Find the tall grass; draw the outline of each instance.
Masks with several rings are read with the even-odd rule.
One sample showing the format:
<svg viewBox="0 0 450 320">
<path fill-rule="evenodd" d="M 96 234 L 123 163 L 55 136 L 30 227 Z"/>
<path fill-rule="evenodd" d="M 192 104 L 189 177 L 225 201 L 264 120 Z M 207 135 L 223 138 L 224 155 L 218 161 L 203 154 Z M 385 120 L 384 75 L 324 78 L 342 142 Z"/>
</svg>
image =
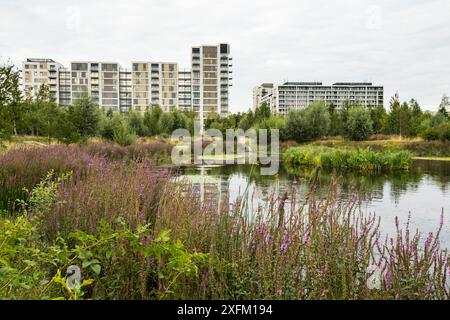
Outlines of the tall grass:
<svg viewBox="0 0 450 320">
<path fill-rule="evenodd" d="M 229 261 L 229 268 L 221 272 L 211 269 L 204 273 L 200 282 L 208 284 L 203 291 L 190 291 L 185 297 L 225 299 L 418 299 L 448 299 L 448 287 L 446 283 L 446 273 L 448 269 L 447 252 L 439 247 L 439 230 L 436 235 L 430 234 L 424 242 L 419 232 L 413 235 L 408 223 L 404 230 L 398 222 L 397 233 L 390 238 L 383 238 L 378 228 L 380 219 L 359 209 L 360 201 L 357 195 L 347 200 L 339 200 L 337 196 L 337 180 L 332 179 L 327 197 L 319 202 L 315 196 L 314 184 L 307 199 L 298 205 L 295 198 L 295 187 L 290 201 L 286 195 L 277 196 L 272 194 L 267 203 L 255 212 L 244 212 L 240 200 L 231 206 L 231 210 L 218 211 L 192 210 L 186 216 L 183 202 L 167 201 L 163 215 L 157 219 L 156 227 L 169 229 L 190 248 L 210 253 L 218 259 Z M 375 270 L 379 270 L 379 287 L 371 288 L 366 284 L 374 274 Z"/>
<path fill-rule="evenodd" d="M 320 167 L 326 170 L 347 171 L 353 171 L 365 173 L 377 173 L 399 171 L 404 170 L 408 170 L 411 164 L 412 158 L 411 154 L 407 151 L 389 152 L 390 151 L 378 152 L 372 151 L 368 149 L 339 149 L 326 147 L 312 146 L 302 146 L 298 147 L 289 148 L 283 155 L 284 160 L 288 168 L 294 170 L 300 167 Z"/>
<path fill-rule="evenodd" d="M 103 251 L 95 263 L 105 263 L 98 275 L 94 275 L 93 289 L 86 292 L 86 297 L 97 299 L 173 298 L 194 299 L 449 299 L 449 290 L 446 277 L 449 270 L 447 251 L 439 247 L 439 235 L 442 225 L 442 219 L 436 234 L 429 234 L 424 238 L 419 232 L 413 233 L 408 223 L 404 225 L 397 221 L 397 233 L 387 238 L 379 232 L 379 218 L 362 210 L 358 193 L 347 199 L 338 198 L 338 179 L 331 179 L 327 196 L 320 200 L 315 197 L 317 181 L 311 181 L 309 196 L 301 201 L 295 198 L 297 184 L 294 180 L 293 194 L 271 194 L 266 203 L 250 212 L 243 197 L 231 204 L 226 200 L 218 204 L 211 199 L 202 201 L 197 189 L 187 183 L 170 179 L 171 173 L 154 167 L 149 161 L 110 160 L 90 155 L 84 175 L 74 176 L 58 184 L 55 201 L 48 205 L 42 218 L 42 231 L 49 245 L 56 239 L 69 238 L 75 233 L 83 231 L 95 235 L 104 229 L 103 222 L 107 222 L 115 235 L 121 227 L 115 222 L 118 217 L 135 232 L 143 225 L 150 224 L 151 232 L 149 236 L 132 236 L 134 242 L 123 247 L 121 243 L 112 242 L 105 255 Z M 156 235 L 163 233 L 170 229 L 170 236 L 175 242 L 175 246 L 163 245 L 176 259 L 169 260 L 150 258 L 144 254 L 133 251 L 133 246 L 160 241 Z M 189 255 L 179 254 L 180 250 L 196 254 L 208 254 L 207 263 L 195 269 L 190 277 L 173 275 L 169 283 L 163 270 L 186 270 L 186 263 L 190 261 Z M 85 150 L 69 148 L 72 158 L 84 158 Z M 25 159 L 35 154 L 33 150 L 20 150 L 22 155 L 15 154 Z M 379 283 L 373 287 L 367 284 L 372 279 Z M 156 289 L 165 294 L 159 295 L 150 294 Z M 119 256 L 111 256 L 111 252 L 122 252 Z M 43 169 L 35 168 L 37 177 Z M 14 180 L 18 185 L 22 180 Z"/>
<path fill-rule="evenodd" d="M 124 147 L 119 146 L 109 143 L 90 143 L 82 145 L 74 145 L 70 146 L 60 145 L 56 145 L 45 147 L 22 147 L 14 148 L 3 154 L 0 154 L 0 209 L 4 209 L 11 210 L 14 205 L 16 199 L 22 199 L 26 197 L 26 192 L 23 188 L 30 190 L 52 169 L 55 173 L 73 171 L 73 179 L 77 179 L 86 175 L 87 170 L 94 165 L 104 165 L 107 161 L 120 160 L 133 161 L 152 160 L 153 163 L 167 163 L 169 159 L 172 146 L 164 142 L 156 141 L 151 143 L 142 143 Z"/>
<path fill-rule="evenodd" d="M 336 139 L 337 140 L 326 140 L 313 142 L 312 144 L 318 146 L 324 146 L 336 148 L 367 149 L 380 152 L 389 151 L 393 152 L 402 151 L 402 150 L 411 152 L 414 156 L 427 156 L 446 157 L 450 156 L 450 143 L 443 141 L 425 141 L 415 138 L 416 139 L 394 138 L 388 136 L 379 138 L 375 137 L 367 141 L 352 141 Z"/>
</svg>

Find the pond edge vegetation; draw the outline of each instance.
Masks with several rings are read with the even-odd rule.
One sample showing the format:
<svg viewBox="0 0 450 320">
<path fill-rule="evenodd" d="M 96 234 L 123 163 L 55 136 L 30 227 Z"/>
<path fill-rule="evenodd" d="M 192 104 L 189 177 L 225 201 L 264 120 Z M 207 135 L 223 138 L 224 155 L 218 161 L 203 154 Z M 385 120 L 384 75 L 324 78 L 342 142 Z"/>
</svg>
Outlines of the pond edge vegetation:
<svg viewBox="0 0 450 320">
<path fill-rule="evenodd" d="M 155 167 L 149 156 L 135 159 L 129 155 L 117 158 L 100 153 L 90 154 L 84 148 L 56 146 L 32 150 L 42 168 L 40 181 L 27 190 L 12 212 L 6 213 L 0 221 L 0 297 L 12 299 L 449 299 L 447 276 L 449 271 L 447 251 L 440 248 L 439 237 L 443 222 L 442 216 L 437 233 L 423 236 L 410 230 L 409 222 L 402 224 L 396 219 L 396 234 L 386 238 L 379 231 L 379 218 L 362 211 L 358 194 L 344 201 L 337 196 L 337 179 L 332 179 L 327 197 L 320 201 L 314 196 L 318 181 L 314 176 L 309 183 L 310 195 L 302 202 L 295 201 L 295 191 L 291 196 L 271 194 L 266 203 L 250 213 L 245 194 L 233 204 L 221 203 L 220 209 L 208 200 L 201 202 L 197 193 L 189 183 L 174 182 L 169 171 Z M 46 171 L 45 162 L 58 163 L 35 153 L 50 154 L 82 160 L 75 166 Z M 76 291 L 67 287 L 65 270 L 69 264 L 80 265 L 85 280 Z M 39 167 L 25 169 L 22 163 L 3 162 L 8 170 L 15 169 L 17 178 L 7 187 L 16 188 L 25 180 L 20 177 Z M 374 269 L 379 271 L 379 288 L 370 288 L 367 283 L 375 273 Z M 30 157 L 30 149 L 15 150 L 23 154 L 22 159 Z M 301 185 L 294 181 L 294 190 Z M 50 152 L 53 147 L 60 152 Z M 61 159 L 59 163 L 71 163 Z"/>
</svg>

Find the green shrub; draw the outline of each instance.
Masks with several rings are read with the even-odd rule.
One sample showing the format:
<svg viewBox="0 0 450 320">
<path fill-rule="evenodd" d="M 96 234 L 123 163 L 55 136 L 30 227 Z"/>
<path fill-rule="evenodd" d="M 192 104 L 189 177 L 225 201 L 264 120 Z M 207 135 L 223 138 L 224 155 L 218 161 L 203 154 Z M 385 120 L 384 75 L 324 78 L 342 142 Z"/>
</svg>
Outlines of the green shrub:
<svg viewBox="0 0 450 320">
<path fill-rule="evenodd" d="M 162 230 L 156 235 L 149 224 L 138 225 L 134 230 L 123 217 L 118 217 L 113 224 L 102 220 L 97 224 L 94 234 L 78 230 L 71 233 L 66 237 L 60 236 L 49 240 L 42 228 L 42 223 L 53 204 L 58 202 L 59 186 L 67 178 L 66 174 L 56 179 L 51 172 L 31 193 L 29 204 L 23 203 L 24 213 L 13 218 L 0 220 L 0 296 L 4 299 L 78 299 L 83 298 L 106 299 L 116 299 L 120 298 L 137 299 L 154 298 L 158 299 L 177 298 L 177 290 L 187 279 L 197 279 L 200 269 L 210 265 L 211 261 L 208 254 L 188 252 L 181 241 L 172 241 L 169 230 Z M 73 288 L 68 286 L 66 272 L 69 266 L 79 267 L 84 280 Z"/>
<path fill-rule="evenodd" d="M 113 137 L 114 142 L 115 142 L 121 146 L 127 146 L 133 144 L 136 140 L 137 139 L 136 135 L 129 126 L 127 122 L 124 119 L 120 118 L 115 118 L 117 119 L 115 123 L 114 122 Z"/>
<path fill-rule="evenodd" d="M 422 132 L 421 136 L 426 140 L 430 141 L 433 140 L 450 141 L 450 123 L 446 123 L 433 127 L 431 127 Z"/>
<path fill-rule="evenodd" d="M 284 153 L 283 157 L 288 169 L 295 169 L 303 166 L 308 167 L 320 167 L 326 170 L 347 171 L 354 171 L 366 173 L 374 173 L 387 172 L 399 170 L 408 170 L 410 166 L 412 158 L 411 153 L 407 151 L 389 152 L 390 151 L 378 152 L 367 149 L 340 149 L 321 146 L 303 146 L 301 147 L 294 147 L 289 149 Z"/>
<path fill-rule="evenodd" d="M 446 124 L 441 126 L 439 130 L 439 139 L 442 141 L 450 141 L 450 122 L 449 122 Z"/>
<path fill-rule="evenodd" d="M 330 123 L 330 115 L 325 104 L 322 102 L 316 102 L 302 110 L 290 110 L 286 120 L 286 134 L 283 138 L 294 140 L 300 142 L 318 139 L 328 134 Z"/>
<path fill-rule="evenodd" d="M 358 141 L 367 140 L 372 133 L 372 125 L 373 123 L 371 119 L 370 112 L 368 109 L 361 107 L 356 107 L 349 110 L 348 114 L 348 118 L 344 128 L 347 137 L 353 140 Z"/>
</svg>

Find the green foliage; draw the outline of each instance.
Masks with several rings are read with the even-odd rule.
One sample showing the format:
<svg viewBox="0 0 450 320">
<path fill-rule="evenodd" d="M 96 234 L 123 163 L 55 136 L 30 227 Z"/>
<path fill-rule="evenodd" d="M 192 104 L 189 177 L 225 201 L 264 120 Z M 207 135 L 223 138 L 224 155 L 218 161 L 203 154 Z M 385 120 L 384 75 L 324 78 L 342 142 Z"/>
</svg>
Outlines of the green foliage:
<svg viewBox="0 0 450 320">
<path fill-rule="evenodd" d="M 86 95 L 74 100 L 72 106 L 58 106 L 47 85 L 43 84 L 33 98 L 29 93 L 23 99 L 19 85 L 20 73 L 12 64 L 0 65 L 0 145 L 12 136 L 18 134 L 46 136 L 49 143 L 53 137 L 66 144 L 86 141 L 87 139 L 98 135 L 109 140 L 114 140 L 114 124 L 111 109 L 106 115 L 98 110 L 98 106 Z M 367 133 L 354 136 L 350 133 L 357 130 L 351 127 L 357 124 L 354 118 L 350 123 L 349 116 L 353 109 L 361 107 L 347 99 L 340 110 L 333 105 L 322 102 L 314 102 L 303 110 L 291 110 L 285 120 L 285 126 L 276 115 L 271 114 L 271 108 L 264 102 L 252 112 L 233 114 L 223 117 L 210 113 L 205 121 L 205 128 L 215 128 L 224 133 L 228 128 L 233 129 L 240 128 L 244 130 L 261 128 L 270 129 L 272 125 L 282 132 L 281 139 L 301 142 L 315 140 L 327 135 L 337 136 L 345 135 L 353 139 L 367 138 Z M 450 103 L 448 97 L 444 94 L 436 114 L 432 116 L 429 112 L 423 112 L 418 102 L 412 98 L 409 102 L 402 102 L 396 93 L 390 100 L 388 113 L 383 106 L 368 106 L 372 127 L 372 132 L 376 134 L 392 134 L 404 136 L 421 136 L 427 139 L 445 139 L 445 133 L 439 134 L 436 128 L 449 122 L 448 110 Z M 128 115 L 122 115 L 128 123 L 129 130 L 121 124 L 116 130 L 116 140 L 120 140 L 122 144 L 127 144 L 134 140 L 133 132 L 139 136 L 170 135 L 173 130 L 186 127 L 192 134 L 194 130 L 194 122 L 198 115 L 193 111 L 178 111 L 164 112 L 158 105 L 148 107 L 143 116 L 139 112 L 130 111 Z M 364 121 L 359 123 L 360 129 L 370 127 L 366 125 L 361 127 Z M 363 132 L 371 132 L 364 129 Z"/>
<path fill-rule="evenodd" d="M 81 174 L 76 169 L 72 175 L 56 177 L 51 173 L 30 192 L 29 200 L 11 218 L 0 220 L 0 297 L 8 299 L 289 299 L 448 299 L 447 252 L 439 249 L 439 229 L 436 236 L 429 236 L 424 246 L 419 233 L 413 234 L 406 225 L 406 234 L 398 228 L 392 240 L 380 238 L 379 222 L 375 216 L 361 212 L 359 194 L 343 199 L 339 197 L 341 191 L 336 179 L 330 179 L 326 199 L 319 200 L 313 195 L 316 190 L 313 181 L 308 198 L 299 201 L 294 192 L 283 199 L 272 197 L 255 211 L 240 210 L 244 206 L 227 204 L 219 210 L 199 199 L 198 194 L 180 181 L 175 181 L 158 170 L 152 174 L 147 162 L 122 161 L 114 156 L 126 149 L 112 145 L 109 155 L 96 160 L 88 157 L 89 174 Z M 402 170 L 407 168 L 409 154 L 372 153 L 367 150 L 333 150 L 323 148 L 307 150 L 293 149 L 304 166 L 314 163 L 326 168 L 355 168 L 361 172 L 372 172 L 381 166 L 382 170 Z M 368 267 L 374 264 L 382 266 L 384 274 L 379 289 L 370 289 L 366 284 L 370 274 Z M 83 279 L 79 286 L 69 287 L 68 266 L 80 266 Z M 27 157 L 41 161 L 35 150 L 22 150 Z M 58 155 L 65 149 L 88 148 L 84 146 L 55 146 Z M 99 148 L 98 154 L 108 155 L 103 145 L 95 144 L 89 148 Z M 19 155 L 15 150 L 9 161 L 16 161 Z M 3 161 L 1 168 L 12 165 Z M 45 147 L 46 155 L 52 150 Z M 134 146 L 127 149 L 137 152 Z"/>
<path fill-rule="evenodd" d="M 112 112 L 109 114 L 105 114 L 103 111 L 100 115 L 99 127 L 99 131 L 100 137 L 101 137 L 108 140 L 113 141 L 114 137 L 114 123 L 113 118 L 114 116 Z"/>
<path fill-rule="evenodd" d="M 442 98 L 441 102 L 438 109 L 438 113 L 442 115 L 446 118 L 448 119 L 449 117 L 448 110 L 450 110 L 450 103 L 449 98 L 448 96 L 444 94 Z"/>
<path fill-rule="evenodd" d="M 83 96 L 83 97 L 76 99 L 73 104 L 63 111 L 58 118 L 58 122 L 56 136 L 59 140 L 65 143 L 71 143 L 85 141 L 90 137 L 96 136 L 99 133 L 101 116 L 97 105 L 95 105 L 91 98 L 87 96 Z"/>
<path fill-rule="evenodd" d="M 81 142 L 82 140 L 86 138 L 81 135 L 74 123 L 72 119 L 71 113 L 67 110 L 63 110 L 60 114 L 57 119 L 57 128 L 55 133 L 55 137 L 60 141 L 66 144 Z"/>
<path fill-rule="evenodd" d="M 148 129 L 144 124 L 144 120 L 142 116 L 136 112 L 132 111 L 131 110 L 128 114 L 128 122 L 129 128 L 139 136 L 145 136 L 148 131 Z"/>
<path fill-rule="evenodd" d="M 68 108 L 68 113 L 70 117 L 72 123 L 78 133 L 83 137 L 91 137 L 96 135 L 98 131 L 99 121 L 100 119 L 98 107 L 92 100 L 89 96 L 84 96 L 74 101 L 73 105 Z"/>
<path fill-rule="evenodd" d="M 266 102 L 263 102 L 260 106 L 255 109 L 254 116 L 256 122 L 261 121 L 270 117 L 271 116 L 271 112 L 270 108 Z"/>
<path fill-rule="evenodd" d="M 174 118 L 173 114 L 169 113 L 163 113 L 160 117 L 158 121 L 157 127 L 160 134 L 166 134 L 168 135 L 172 133 L 174 126 Z"/>
<path fill-rule="evenodd" d="M 20 72 L 11 64 L 6 64 L 4 65 L 0 65 L 0 147 L 2 146 L 2 142 L 9 139 L 12 134 L 16 133 L 16 128 L 17 124 L 23 116 L 23 112 L 22 95 L 19 87 L 20 79 Z"/>
<path fill-rule="evenodd" d="M 302 110 L 291 110 L 287 116 L 286 125 L 286 138 L 294 140 L 299 142 L 317 139 L 328 134 L 330 123 L 330 115 L 324 102 L 317 102 L 312 104 L 308 107 Z"/>
<path fill-rule="evenodd" d="M 147 135 L 155 135 L 160 133 L 159 130 L 158 123 L 160 118 L 163 113 L 162 109 L 158 106 L 154 106 L 146 110 L 143 121 L 145 126 L 147 129 Z"/>
<path fill-rule="evenodd" d="M 155 280 L 157 284 L 153 286 L 145 281 L 131 288 L 130 298 L 177 298 L 180 285 L 187 279 L 198 277 L 200 268 L 206 268 L 212 263 L 208 254 L 188 252 L 180 241 L 172 241 L 168 230 L 163 230 L 153 238 L 151 225 L 139 225 L 134 231 L 123 218 L 119 217 L 114 225 L 101 220 L 94 234 L 87 233 L 80 230 L 70 233 L 66 239 L 60 236 L 54 239 L 47 239 L 41 229 L 41 224 L 52 204 L 58 203 L 59 185 L 69 177 L 65 174 L 55 179 L 53 173 L 49 173 L 45 179 L 31 191 L 32 195 L 28 204 L 23 203 L 24 213 L 13 218 L 0 220 L 0 297 L 8 299 L 72 299 L 91 298 L 116 299 L 124 296 L 124 287 L 135 274 L 133 268 L 124 268 L 128 264 L 143 267 L 149 278 Z M 68 277 L 62 275 L 70 264 L 80 267 L 84 279 L 78 286 L 69 287 L 67 283 Z"/>
<path fill-rule="evenodd" d="M 428 128 L 421 133 L 422 138 L 426 140 L 433 140 L 450 141 L 450 122 L 448 122 L 437 126 L 431 127 Z"/>
<path fill-rule="evenodd" d="M 275 129 L 279 130 L 279 135 L 281 140 L 284 140 L 287 133 L 286 132 L 286 122 L 284 117 L 276 116 L 270 116 L 270 117 L 263 120 L 255 125 L 254 126 L 254 127 L 257 131 L 261 129 L 264 129 L 268 130 L 268 137 L 270 137 L 270 131 L 271 129 Z"/>
<path fill-rule="evenodd" d="M 416 100 L 411 99 L 409 103 L 403 102 L 401 104 L 397 93 L 395 96 L 391 98 L 390 105 L 390 112 L 386 115 L 386 119 L 383 124 L 383 132 L 389 134 L 405 135 L 410 136 L 415 136 L 424 130 L 423 125 L 425 120 L 428 116 L 427 114 L 422 112 L 420 106 Z"/>
<path fill-rule="evenodd" d="M 244 115 L 240 120 L 238 124 L 239 128 L 240 128 L 246 131 L 252 127 L 254 122 L 254 117 L 252 111 L 250 111 Z"/>
<path fill-rule="evenodd" d="M 348 118 L 345 127 L 345 132 L 346 136 L 352 140 L 360 141 L 368 139 L 373 132 L 372 127 L 373 122 L 372 122 L 369 110 L 365 108 L 361 107 L 355 107 L 350 110 L 348 114 Z"/>
<path fill-rule="evenodd" d="M 308 140 L 309 135 L 308 128 L 308 124 L 304 115 L 304 110 L 290 110 L 287 116 L 286 123 L 286 131 L 288 139 L 293 140 L 300 142 Z"/>
<path fill-rule="evenodd" d="M 387 114 L 385 109 L 382 105 L 378 105 L 378 106 L 369 108 L 370 112 L 370 117 L 372 121 L 372 125 L 373 133 L 377 134 L 382 133 L 383 126 L 386 121 Z M 420 111 L 420 106 L 419 109 Z"/>
<path fill-rule="evenodd" d="M 184 113 L 179 111 L 180 110 L 175 110 L 172 112 L 173 118 L 173 130 L 180 129 L 189 129 L 188 122 L 188 118 Z"/>
<path fill-rule="evenodd" d="M 371 174 L 372 173 L 389 172 L 401 170 L 409 170 L 412 160 L 412 156 L 410 152 L 406 151 L 391 152 L 387 151 L 383 152 L 377 152 L 366 149 L 339 149 L 326 147 L 308 146 L 290 148 L 282 155 L 288 169 L 294 171 L 303 166 L 310 167 L 320 167 L 328 171 L 336 170 L 342 172 L 349 171 L 353 171 Z"/>
<path fill-rule="evenodd" d="M 332 103 L 328 105 L 328 111 L 330 115 L 330 122 L 329 135 L 333 136 L 337 136 L 342 134 L 343 126 L 341 119 L 341 111 L 337 110 L 335 106 Z"/>
<path fill-rule="evenodd" d="M 39 90 L 36 96 L 34 103 L 36 105 L 35 110 L 39 110 L 38 121 L 41 123 L 40 128 L 40 133 L 48 136 L 48 141 L 50 144 L 50 139 L 56 136 L 57 125 L 57 120 L 59 116 L 61 111 L 59 106 L 57 105 L 48 85 L 44 84 L 39 87 Z"/>
<path fill-rule="evenodd" d="M 125 119 L 119 114 L 115 114 L 117 115 L 114 115 L 111 121 L 112 122 L 113 134 L 113 141 L 120 145 L 121 146 L 127 146 L 133 144 L 136 140 L 136 135 Z"/>
</svg>

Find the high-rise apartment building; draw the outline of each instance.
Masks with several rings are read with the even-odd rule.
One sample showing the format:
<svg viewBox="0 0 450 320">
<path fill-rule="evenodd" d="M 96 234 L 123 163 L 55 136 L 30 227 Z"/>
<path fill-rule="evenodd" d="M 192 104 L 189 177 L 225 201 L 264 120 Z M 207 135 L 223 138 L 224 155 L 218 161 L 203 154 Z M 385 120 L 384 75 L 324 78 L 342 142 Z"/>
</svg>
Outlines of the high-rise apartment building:
<svg viewBox="0 0 450 320">
<path fill-rule="evenodd" d="M 71 79 L 71 97 L 72 101 L 85 95 L 89 95 L 102 109 L 116 111 L 120 111 L 121 107 L 126 108 L 120 105 L 120 84 L 121 72 L 125 72 L 122 76 L 126 75 L 126 71 L 122 69 L 118 63 L 110 62 L 99 62 L 77 61 L 71 63 L 70 75 Z M 126 89 L 126 85 L 121 87 Z M 124 103 L 127 99 L 123 99 Z"/>
<path fill-rule="evenodd" d="M 180 110 L 192 110 L 192 72 L 189 70 L 179 70 L 178 75 L 178 106 Z"/>
<path fill-rule="evenodd" d="M 119 101 L 120 111 L 123 112 L 128 112 L 132 107 L 132 73 L 130 70 L 124 69 L 120 69 L 119 72 Z"/>
<path fill-rule="evenodd" d="M 58 91 L 59 104 L 66 106 L 70 105 L 72 100 L 71 97 L 72 89 L 71 73 L 70 69 L 65 68 L 61 68 L 59 71 L 59 93 Z"/>
<path fill-rule="evenodd" d="M 274 85 L 271 83 L 263 83 L 259 86 L 254 87 L 253 92 L 253 110 L 254 110 L 264 102 L 267 98 L 273 94 Z"/>
<path fill-rule="evenodd" d="M 55 101 L 59 102 L 59 72 L 63 67 L 63 65 L 51 59 L 32 59 L 28 58 L 23 64 L 22 75 L 24 92 L 28 95 L 33 96 L 37 94 L 41 85 L 44 84 L 48 85 L 50 91 L 54 97 Z"/>
<path fill-rule="evenodd" d="M 126 112 L 132 109 L 142 113 L 150 106 L 158 105 L 165 111 L 171 111 L 177 108 L 181 110 L 192 110 L 203 114 L 216 113 L 222 116 L 228 114 L 229 100 L 229 88 L 231 84 L 231 66 L 230 47 L 227 43 L 218 45 L 193 47 L 191 54 L 193 70 L 179 70 L 178 63 L 172 62 L 160 62 L 136 61 L 131 63 L 131 69 L 122 68 L 119 63 L 111 62 L 89 61 L 72 61 L 68 69 L 61 64 L 50 59 L 28 59 L 23 64 L 22 74 L 24 91 L 33 96 L 37 93 L 40 85 L 47 84 L 54 95 L 56 101 L 62 105 L 70 105 L 74 100 L 87 93 L 101 109 Z"/>
<path fill-rule="evenodd" d="M 160 99 L 158 105 L 160 105 L 163 111 L 173 111 L 178 105 L 178 63 L 158 63 L 160 79 L 159 78 L 160 92 Z M 152 67 L 156 64 L 152 64 Z"/>
<path fill-rule="evenodd" d="M 228 115 L 229 103 L 229 87 L 231 86 L 232 74 L 232 59 L 230 55 L 230 46 L 227 44 L 220 44 L 215 46 L 207 45 L 192 47 L 191 57 L 192 65 L 192 102 L 193 110 L 198 112 L 205 117 L 209 114 L 214 113 L 224 116 Z"/>
<path fill-rule="evenodd" d="M 145 111 L 148 106 L 158 105 L 165 111 L 171 111 L 178 106 L 178 63 L 153 62 L 132 62 L 132 108 L 137 111 Z"/>
<path fill-rule="evenodd" d="M 345 101 L 352 103 L 357 103 L 363 106 L 384 105 L 383 86 L 375 86 L 367 82 L 358 83 L 348 82 L 339 82 L 329 86 L 325 86 L 320 82 L 287 82 L 281 85 L 274 86 L 273 91 L 266 90 L 267 94 L 260 97 L 254 100 L 254 109 L 263 102 L 267 102 L 273 113 L 287 114 L 290 109 L 302 109 L 314 102 L 319 101 L 324 101 L 327 103 L 332 104 L 337 108 L 342 108 Z M 255 88 L 254 92 L 262 92 L 267 83 Z"/>
</svg>

